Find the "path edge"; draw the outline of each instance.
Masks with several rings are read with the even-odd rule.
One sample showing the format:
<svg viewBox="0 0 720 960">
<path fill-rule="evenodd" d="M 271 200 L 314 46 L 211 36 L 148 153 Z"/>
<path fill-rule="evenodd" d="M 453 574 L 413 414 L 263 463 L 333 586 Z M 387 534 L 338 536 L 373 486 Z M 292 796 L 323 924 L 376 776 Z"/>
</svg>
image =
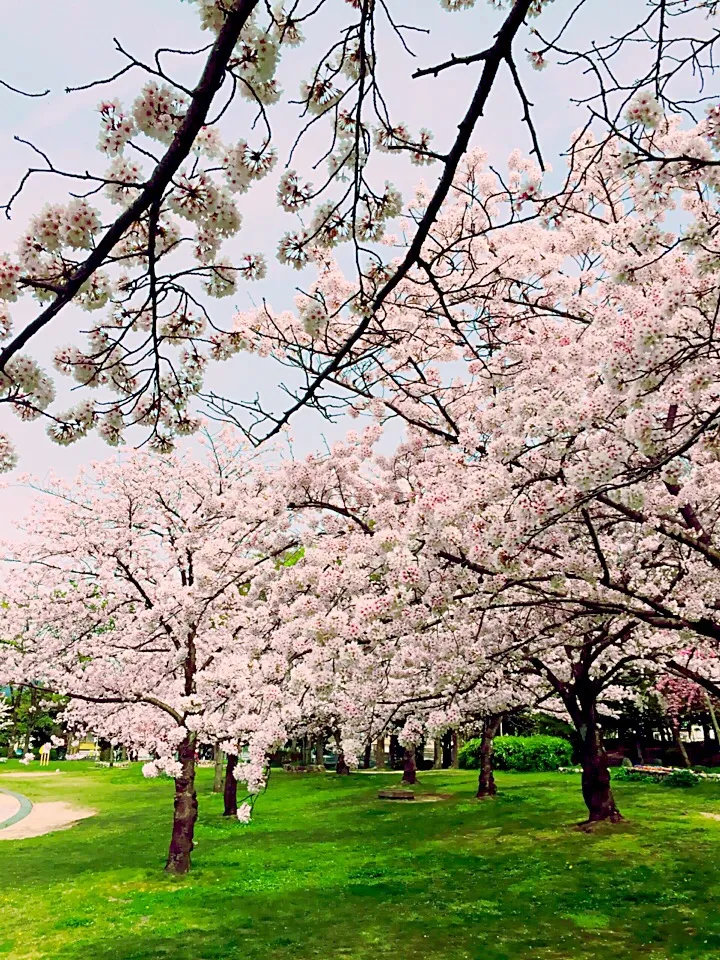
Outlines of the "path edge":
<svg viewBox="0 0 720 960">
<path fill-rule="evenodd" d="M 33 808 L 32 802 L 25 796 L 16 792 L 0 787 L 0 792 L 10 796 L 18 800 L 20 804 L 18 811 L 9 818 L 0 823 L 0 831 L 14 825 L 27 817 L 31 812 Z"/>
</svg>

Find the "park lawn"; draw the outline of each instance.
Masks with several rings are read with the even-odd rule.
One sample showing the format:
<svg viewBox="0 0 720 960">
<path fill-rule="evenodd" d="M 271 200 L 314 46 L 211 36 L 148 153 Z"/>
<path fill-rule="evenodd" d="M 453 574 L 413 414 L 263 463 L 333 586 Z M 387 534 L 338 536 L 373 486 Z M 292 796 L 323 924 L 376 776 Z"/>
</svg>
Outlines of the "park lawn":
<svg viewBox="0 0 720 960">
<path fill-rule="evenodd" d="M 460 771 L 422 773 L 423 787 L 453 796 L 436 803 L 379 802 L 377 788 L 397 783 L 398 775 L 290 775 L 273 771 L 269 789 L 256 806 L 256 819 L 249 828 L 221 817 L 221 798 L 210 793 L 212 770 L 199 771 L 200 811 L 193 874 L 184 878 L 169 878 L 161 872 L 168 838 L 172 791 L 170 781 L 143 781 L 138 764 L 127 770 L 96 769 L 85 763 L 52 764 L 63 772 L 55 778 L 4 779 L 3 773 L 23 769 L 11 762 L 0 769 L 0 784 L 38 801 L 61 799 L 96 808 L 98 815 L 62 832 L 29 840 L 0 842 L 0 959 L 7 960 L 138 960 L 157 957 L 178 960 L 358 960 L 448 958 L 455 960 L 713 960 L 720 956 L 720 821 L 701 814 L 720 813 L 720 787 L 708 784 L 684 790 L 644 784 L 617 784 L 616 793 L 627 823 L 585 834 L 571 827 L 584 813 L 576 774 L 499 774 L 500 797 L 479 803 L 473 799 L 474 773 Z"/>
</svg>

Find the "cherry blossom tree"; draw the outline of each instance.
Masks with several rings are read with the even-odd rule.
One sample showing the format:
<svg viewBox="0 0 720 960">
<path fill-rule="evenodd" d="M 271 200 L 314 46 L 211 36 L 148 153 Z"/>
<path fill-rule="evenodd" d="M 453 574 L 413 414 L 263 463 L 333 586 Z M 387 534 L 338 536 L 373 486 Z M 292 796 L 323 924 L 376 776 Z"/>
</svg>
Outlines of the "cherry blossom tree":
<svg viewBox="0 0 720 960">
<path fill-rule="evenodd" d="M 145 453 L 96 465 L 71 484 L 53 483 L 27 520 L 12 556 L 18 565 L 4 585 L 7 602 L 5 632 L 13 641 L 3 647 L 2 670 L 8 680 L 67 695 L 66 722 L 137 749 L 151 750 L 156 758 L 143 769 L 147 777 L 164 773 L 175 780 L 173 828 L 166 869 L 176 874 L 188 871 L 198 804 L 194 786 L 196 744 L 226 740 L 248 744 L 251 760 L 236 771 L 254 796 L 264 787 L 266 754 L 285 739 L 286 710 L 281 683 L 287 665 L 269 639 L 278 623 L 264 598 L 281 559 L 296 546 L 284 503 L 254 459 L 230 443 L 215 442 L 204 461 L 187 455 L 164 458 Z"/>
<path fill-rule="evenodd" d="M 472 720 L 485 719 L 487 761 L 497 715 L 553 693 L 575 727 L 582 745 L 583 791 L 590 823 L 621 818 L 612 794 L 599 717 L 604 704 L 617 698 L 620 686 L 635 682 L 638 671 L 652 674 L 679 652 L 680 638 L 672 627 L 661 629 L 616 609 L 598 594 L 587 572 L 596 559 L 591 543 L 568 545 L 552 525 L 543 537 L 535 530 L 531 546 L 524 545 L 507 517 L 511 507 L 488 459 L 479 462 L 476 470 L 451 446 L 428 447 L 419 441 L 408 443 L 390 457 L 372 453 L 378 430 L 371 429 L 345 443 L 334 444 L 329 457 L 292 465 L 293 507 L 319 511 L 322 519 L 316 540 L 308 539 L 305 556 L 282 587 L 298 593 L 296 607 L 288 606 L 288 616 L 317 617 L 317 597 L 333 592 L 333 618 L 322 622 L 324 665 L 311 660 L 313 677 L 321 677 L 343 718 L 343 729 L 360 745 L 380 735 L 392 724 L 408 749 L 405 778 L 414 781 L 412 749 L 430 729 L 432 734 Z M 480 794 L 493 791 L 488 762 L 481 773 Z M 561 580 L 575 581 L 587 590 L 561 588 Z M 578 566 L 575 575 L 565 561 Z"/>
<path fill-rule="evenodd" d="M 684 765 L 688 768 L 692 765 L 681 736 L 681 725 L 691 713 L 704 712 L 707 708 L 706 694 L 699 685 L 686 679 L 668 674 L 660 677 L 655 686 L 655 690 L 658 694 L 669 721 L 676 747 L 680 754 Z"/>
<path fill-rule="evenodd" d="M 511 156 L 507 181 L 488 170 L 484 154 L 472 153 L 425 248 L 423 268 L 408 275 L 393 304 L 334 381 L 336 402 L 383 420 L 398 416 L 406 422 L 415 455 L 427 445 L 422 461 L 428 502 L 423 523 L 440 504 L 455 520 L 438 528 L 437 555 L 484 578 L 490 595 L 519 590 L 519 601 L 589 617 L 620 618 L 620 626 L 638 623 L 648 657 L 711 686 L 713 681 L 689 664 L 709 669 L 716 658 L 715 580 L 717 365 L 718 258 L 713 238 L 717 228 L 715 127 L 712 110 L 700 124 L 686 130 L 678 117 L 666 118 L 653 98 L 638 97 L 626 112 L 637 146 L 618 138 L 600 144 L 588 135 L 574 141 L 566 194 L 541 198 L 538 167 L 518 155 Z M 268 309 L 239 318 L 240 330 L 256 333 L 258 345 L 291 359 L 306 349 L 329 357 L 346 335 L 346 305 L 352 287 L 329 261 L 309 296 L 300 300 L 298 316 L 271 314 Z M 703 652 L 698 658 L 679 634 L 689 632 Z M 314 302 L 323 306 L 321 324 L 307 319 Z M 544 213 L 521 223 L 527 205 Z"/>
<path fill-rule="evenodd" d="M 293 730 L 337 729 L 348 760 L 384 731 L 398 732 L 407 752 L 406 778 L 415 778 L 412 751 L 426 732 L 472 717 L 486 720 L 488 758 L 494 717 L 509 707 L 528 672 L 561 700 L 583 742 L 583 792 L 590 822 L 618 819 L 600 730 L 599 703 L 632 670 L 669 669 L 712 690 L 717 682 L 717 473 L 719 252 L 717 248 L 718 127 L 714 107 L 697 123 L 669 113 L 663 72 L 676 54 L 661 39 L 656 93 L 636 89 L 604 138 L 582 129 L 573 140 L 561 190 L 544 187 L 541 161 L 513 152 L 502 175 L 482 150 L 467 150 L 474 121 L 462 130 L 435 193 L 421 186 L 408 212 L 406 241 L 393 239 L 384 229 L 401 209 L 395 197 L 386 201 L 373 240 L 400 252 L 389 264 L 371 253 L 356 263 L 360 276 L 344 276 L 327 243 L 313 242 L 317 281 L 298 297 L 296 312 L 275 313 L 269 305 L 238 315 L 230 337 L 235 347 L 272 355 L 307 378 L 291 407 L 273 419 L 254 403 L 240 408 L 273 433 L 308 402 L 330 417 L 341 411 L 374 417 L 376 424 L 323 456 L 288 464 L 276 478 L 243 481 L 220 510 L 212 550 L 234 523 L 255 523 L 247 547 L 227 547 L 232 584 L 203 600 L 210 624 L 183 610 L 179 642 L 188 665 L 188 638 L 202 626 L 217 645 L 206 677 L 194 673 L 183 698 L 213 690 L 201 707 L 167 698 L 163 720 L 172 732 L 152 734 L 171 751 L 202 729 L 213 742 L 250 742 L 255 783 L 270 744 Z M 17 645 L 58 642 L 50 666 L 69 640 L 56 621 L 38 632 L 33 620 L 50 607 L 74 609 L 104 679 L 116 617 L 131 615 L 133 643 L 173 643 L 161 637 L 180 582 L 198 602 L 184 555 L 169 588 L 148 606 L 115 594 L 118 559 L 89 551 L 105 541 L 95 528 L 81 547 L 92 560 L 89 573 L 61 563 L 40 537 L 40 576 L 18 609 L 28 622 Z M 481 111 L 494 75 L 529 8 L 517 2 L 484 63 L 476 107 Z M 152 731 L 159 706 L 133 693 L 110 711 Z M 144 423 L 162 424 L 165 450 L 190 397 L 184 387 L 159 418 L 159 398 Z M 151 335 L 157 328 L 155 255 L 160 212 L 152 228 L 147 263 Z M 384 422 L 401 419 L 407 434 L 392 457 L 375 452 Z M 213 486 L 182 498 L 181 516 L 194 503 L 193 523 L 202 522 L 219 497 Z M 189 765 L 180 788 L 186 826 L 194 817 Z M 167 209 L 180 217 L 182 189 L 168 180 Z M 301 542 L 302 557 L 278 576 L 279 559 Z M 71 664 L 81 686 L 94 672 L 74 655 Z M 236 416 L 224 400 L 211 400 L 219 417 Z M 234 705 L 259 688 L 250 711 Z M 134 389 L 125 395 L 138 410 L 144 402 Z M 199 377 L 206 360 L 187 354 Z M 283 190 L 303 192 L 299 181 L 288 178 Z"/>
</svg>

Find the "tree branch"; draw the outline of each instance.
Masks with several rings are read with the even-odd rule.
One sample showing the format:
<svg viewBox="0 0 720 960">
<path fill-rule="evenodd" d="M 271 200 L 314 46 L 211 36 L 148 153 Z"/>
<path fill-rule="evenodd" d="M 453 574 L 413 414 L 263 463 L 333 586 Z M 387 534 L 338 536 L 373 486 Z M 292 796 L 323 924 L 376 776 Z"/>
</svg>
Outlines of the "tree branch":
<svg viewBox="0 0 720 960">
<path fill-rule="evenodd" d="M 443 173 L 402 262 L 391 277 L 381 288 L 372 302 L 369 315 L 360 323 L 326 366 L 316 377 L 302 395 L 277 421 L 263 439 L 266 440 L 280 432 L 294 414 L 312 400 L 323 383 L 336 372 L 355 345 L 367 331 L 374 316 L 416 263 L 421 255 L 423 245 L 450 191 L 461 160 L 468 148 L 473 131 L 483 112 L 497 75 L 501 63 L 511 55 L 513 41 L 524 21 L 533 0 L 517 0 L 498 33 L 494 44 L 486 53 L 483 70 L 473 98 L 464 118 L 459 125 L 459 133 L 448 155 Z M 0 370 L 2 370 L 2 358 L 0 354 Z"/>
<path fill-rule="evenodd" d="M 0 353 L 0 373 L 5 370 L 8 362 L 26 343 L 49 323 L 71 301 L 85 283 L 103 263 L 126 232 L 153 203 L 159 201 L 172 178 L 188 155 L 200 130 L 205 123 L 211 105 L 224 80 L 226 68 L 242 29 L 260 0 L 235 0 L 229 7 L 225 21 L 211 50 L 201 77 L 193 93 L 189 108 L 170 145 L 139 196 L 111 225 L 92 252 L 65 283 L 62 290 L 48 307 L 15 336 Z"/>
</svg>

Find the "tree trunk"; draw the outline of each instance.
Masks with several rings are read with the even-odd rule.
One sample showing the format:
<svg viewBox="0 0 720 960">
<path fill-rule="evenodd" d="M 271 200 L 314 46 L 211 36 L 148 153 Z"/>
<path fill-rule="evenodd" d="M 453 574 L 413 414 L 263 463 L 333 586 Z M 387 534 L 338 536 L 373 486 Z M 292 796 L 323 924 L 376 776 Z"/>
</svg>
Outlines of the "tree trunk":
<svg viewBox="0 0 720 960">
<path fill-rule="evenodd" d="M 541 661 L 530 659 L 541 675 L 545 674 L 563 701 L 580 738 L 582 774 L 582 793 L 588 812 L 588 820 L 579 826 L 586 827 L 602 821 L 618 822 L 623 819 L 615 803 L 610 784 L 610 774 L 597 715 L 597 697 L 602 687 L 591 680 L 590 671 L 593 659 L 585 654 L 573 665 L 571 682 L 561 682 L 551 671 L 547 671 Z"/>
<path fill-rule="evenodd" d="M 617 822 L 622 818 L 616 806 L 610 784 L 610 775 L 605 751 L 603 746 L 601 732 L 597 724 L 594 705 L 587 711 L 589 715 L 580 732 L 582 739 L 582 793 L 588 812 L 587 824 L 605 821 Z"/>
<path fill-rule="evenodd" d="M 711 698 L 707 692 L 705 692 L 705 698 L 712 724 L 713 729 L 715 736 L 715 752 L 720 751 L 720 729 L 719 727 L 715 709 Z"/>
<path fill-rule="evenodd" d="M 370 763 L 372 752 L 372 741 L 368 741 L 365 746 L 363 757 L 363 769 L 370 769 Z"/>
<path fill-rule="evenodd" d="M 238 758 L 236 754 L 228 754 L 227 758 L 224 791 L 224 807 L 223 816 L 237 816 L 237 795 L 238 783 L 234 773 L 237 766 Z"/>
<path fill-rule="evenodd" d="M 36 701 L 37 699 L 37 692 L 33 687 L 31 690 L 31 702 L 26 723 L 26 728 L 24 744 L 24 754 L 28 754 L 30 751 L 30 746 L 31 738 L 34 727 Z"/>
<path fill-rule="evenodd" d="M 178 749 L 178 756 L 182 769 L 180 776 L 175 779 L 174 813 L 172 834 L 165 871 L 174 874 L 186 874 L 190 868 L 190 857 L 193 846 L 193 837 L 198 808 L 197 797 L 195 789 L 195 769 L 194 736 L 190 735 L 182 741 Z"/>
<path fill-rule="evenodd" d="M 434 746 L 433 769 L 435 770 L 442 769 L 442 738 L 434 738 Z"/>
<path fill-rule="evenodd" d="M 336 775 L 350 775 L 350 769 L 346 761 L 341 744 L 341 736 L 339 732 L 335 732 L 335 738 L 337 753 Z"/>
<path fill-rule="evenodd" d="M 684 767 L 689 769 L 692 765 L 684 743 L 681 738 L 680 733 L 680 723 L 676 720 L 671 720 L 671 727 L 673 735 L 673 739 L 676 747 L 680 753 Z"/>
<path fill-rule="evenodd" d="M 385 742 L 384 737 L 381 737 L 376 740 L 374 753 L 375 759 L 375 765 L 377 770 L 385 769 Z"/>
<path fill-rule="evenodd" d="M 500 716 L 490 716 L 484 721 L 481 741 L 479 775 L 477 798 L 482 798 L 495 796 L 497 792 L 493 769 L 492 758 L 494 739 L 500 724 Z"/>
<path fill-rule="evenodd" d="M 413 748 L 406 748 L 404 758 L 403 773 L 402 784 L 416 784 L 417 782 L 415 752 Z"/>
<path fill-rule="evenodd" d="M 457 769 L 459 765 L 459 737 L 457 731 L 453 729 L 451 736 L 451 766 Z"/>
<path fill-rule="evenodd" d="M 452 766 L 452 733 L 449 731 L 444 734 L 442 741 L 442 767 L 446 769 Z"/>
<path fill-rule="evenodd" d="M 318 736 L 315 741 L 315 764 L 320 767 L 324 767 L 324 739 L 322 736 Z"/>
<path fill-rule="evenodd" d="M 402 767 L 403 759 L 403 752 L 400 746 L 397 735 L 391 735 L 389 745 L 390 765 L 393 770 L 399 769 Z"/>
<path fill-rule="evenodd" d="M 223 791 L 223 765 L 224 761 L 223 752 L 219 743 L 216 742 L 214 746 L 214 777 L 212 791 L 214 793 L 219 793 Z"/>
</svg>

